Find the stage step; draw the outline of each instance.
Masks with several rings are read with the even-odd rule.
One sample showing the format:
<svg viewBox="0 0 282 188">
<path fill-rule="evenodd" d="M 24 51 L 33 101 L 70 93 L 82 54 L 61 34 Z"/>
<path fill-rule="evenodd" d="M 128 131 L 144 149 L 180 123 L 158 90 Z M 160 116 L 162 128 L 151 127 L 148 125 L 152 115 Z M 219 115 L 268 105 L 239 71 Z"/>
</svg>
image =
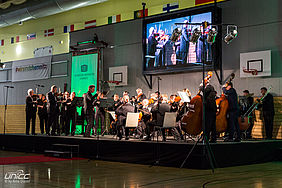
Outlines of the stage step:
<svg viewBox="0 0 282 188">
<path fill-rule="evenodd" d="M 50 150 L 45 150 L 45 154 L 49 156 L 59 157 L 66 158 L 78 157 L 79 155 L 79 145 L 63 144 L 52 144 L 52 149 Z"/>
<path fill-rule="evenodd" d="M 71 152 L 65 151 L 64 152 L 62 151 L 46 150 L 44 151 L 46 156 L 56 157 L 61 158 L 72 158 Z"/>
</svg>

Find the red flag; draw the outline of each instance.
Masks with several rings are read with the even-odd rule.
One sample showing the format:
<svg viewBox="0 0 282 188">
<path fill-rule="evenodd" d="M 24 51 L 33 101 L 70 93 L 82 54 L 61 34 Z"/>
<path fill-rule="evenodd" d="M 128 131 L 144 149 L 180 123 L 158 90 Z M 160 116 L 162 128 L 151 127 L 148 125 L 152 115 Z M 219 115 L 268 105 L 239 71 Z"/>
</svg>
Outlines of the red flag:
<svg viewBox="0 0 282 188">
<path fill-rule="evenodd" d="M 195 5 L 199 5 L 203 4 L 212 3 L 215 1 L 213 0 L 195 0 Z"/>
</svg>

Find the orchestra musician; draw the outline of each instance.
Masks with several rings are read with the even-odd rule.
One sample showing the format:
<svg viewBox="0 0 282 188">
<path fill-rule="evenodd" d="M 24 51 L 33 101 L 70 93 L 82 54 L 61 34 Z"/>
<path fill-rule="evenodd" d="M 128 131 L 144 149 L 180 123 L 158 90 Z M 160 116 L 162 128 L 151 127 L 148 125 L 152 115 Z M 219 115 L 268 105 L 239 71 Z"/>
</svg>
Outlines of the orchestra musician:
<svg viewBox="0 0 282 188">
<path fill-rule="evenodd" d="M 233 86 L 232 82 L 227 82 L 222 89 L 223 89 L 223 93 L 227 96 L 228 104 L 229 104 L 228 111 L 229 116 L 228 123 L 228 130 L 229 136 L 223 141 L 230 142 L 234 141 L 236 142 L 240 142 L 241 140 L 241 135 L 238 121 L 239 113 L 237 94 L 236 90 L 233 87 Z M 234 138 L 234 134 L 235 132 L 237 133 L 236 136 L 236 138 Z"/>
<path fill-rule="evenodd" d="M 154 28 L 155 27 L 151 27 L 149 30 L 148 46 L 147 55 L 151 56 L 152 57 L 147 57 L 147 67 L 149 68 L 153 68 L 155 63 L 155 56 L 157 45 L 158 44 L 156 39 L 155 36 L 155 32 L 156 32 Z"/>
<path fill-rule="evenodd" d="M 77 105 L 76 94 L 75 92 L 72 92 L 70 96 L 70 100 L 67 112 L 67 116 L 70 121 L 71 119 L 72 124 L 71 125 L 71 136 L 74 136 L 76 128 L 77 112 L 77 108 L 76 110 Z"/>
<path fill-rule="evenodd" d="M 162 98 L 161 100 L 160 94 L 161 93 L 157 92 L 157 97 L 159 97 L 158 101 L 155 103 L 151 110 L 152 116 L 152 120 L 148 121 L 146 125 L 146 137 L 142 140 L 146 141 L 150 141 L 151 139 L 151 135 L 153 130 L 155 126 L 159 126 L 162 127 L 164 119 L 165 112 L 169 112 L 170 111 L 170 107 L 169 104 L 163 103 L 162 102 Z M 163 138 L 163 141 L 166 141 L 165 130 L 166 129 L 161 129 Z M 159 101 L 159 105 L 158 103 Z"/>
<path fill-rule="evenodd" d="M 273 95 L 269 93 L 267 93 L 267 89 L 266 87 L 262 87 L 261 90 L 262 97 L 265 96 L 261 102 L 262 103 L 258 106 L 261 107 L 262 107 L 262 111 L 264 122 L 265 129 L 266 135 L 266 139 L 272 139 L 273 127 L 273 122 L 275 113 L 274 108 Z M 259 99 L 258 100 L 259 102 Z"/>
<path fill-rule="evenodd" d="M 207 83 L 204 90 L 205 102 L 205 129 L 204 129 L 206 133 L 205 134 L 210 143 L 215 143 L 216 141 L 216 114 L 217 110 L 216 101 L 216 93 L 214 87 L 209 83 Z M 211 136 L 211 140 L 210 138 Z"/>
<path fill-rule="evenodd" d="M 62 102 L 61 108 L 62 124 L 62 132 L 67 136 L 69 135 L 70 123 L 70 118 L 67 114 L 69 109 L 70 103 L 71 102 L 69 93 L 67 92 L 64 93 L 64 98 Z"/>
<path fill-rule="evenodd" d="M 36 118 L 37 106 L 36 101 L 33 100 L 34 91 L 31 89 L 30 88 L 27 92 L 28 95 L 26 97 L 26 128 L 26 134 L 29 135 L 30 125 L 30 120 L 32 120 L 32 132 L 31 130 L 32 135 L 35 135 L 35 122 Z"/>
<path fill-rule="evenodd" d="M 239 115 L 244 115 L 250 108 L 253 105 L 254 101 L 253 97 L 250 94 L 248 90 L 244 90 L 243 92 L 243 96 L 246 98 L 245 102 L 240 108 L 240 112 L 241 114 Z M 254 125 L 252 112 L 249 116 L 249 127 L 246 132 L 246 138 L 248 139 L 252 138 L 252 129 Z"/>
<path fill-rule="evenodd" d="M 48 120 L 47 122 L 48 118 L 47 109 L 46 104 L 47 106 L 47 101 L 45 96 L 44 94 L 40 94 L 38 99 L 37 99 L 38 115 L 40 122 L 40 126 L 41 134 L 44 134 L 44 128 L 45 126 L 45 131 L 47 134 L 47 126 Z"/>
<path fill-rule="evenodd" d="M 135 111 L 135 107 L 131 104 L 130 105 L 130 100 L 128 95 L 124 95 L 122 101 L 124 102 L 116 109 L 115 113 L 117 116 L 117 136 L 119 139 L 120 141 L 122 138 L 122 134 L 121 129 L 125 127 L 126 119 L 128 111 L 129 112 L 133 112 Z M 125 128 L 125 140 L 128 140 L 129 138 L 129 128 Z"/>
<path fill-rule="evenodd" d="M 143 92 L 141 88 L 140 88 L 136 89 L 137 96 L 136 99 L 137 104 L 143 103 L 142 102 L 143 100 L 147 98 L 145 94 Z"/>
<path fill-rule="evenodd" d="M 187 63 L 187 59 L 189 51 L 189 44 L 190 40 L 189 39 L 188 24 L 184 24 L 182 30 L 182 34 L 180 38 L 180 54 L 181 64 L 185 64 Z M 188 23 L 188 20 L 185 20 L 184 23 Z"/>
<path fill-rule="evenodd" d="M 86 118 L 87 123 L 86 130 L 84 136 L 86 137 L 90 137 L 90 134 L 91 130 L 94 126 L 94 114 L 95 116 L 94 109 L 94 105 L 95 103 L 99 92 L 97 90 L 97 92 L 93 97 L 92 92 L 93 94 L 95 90 L 95 86 L 94 85 L 90 85 L 88 88 L 88 92 L 83 95 L 84 108 L 83 106 L 85 116 Z"/>
<path fill-rule="evenodd" d="M 96 108 L 95 121 L 95 128 L 94 135 L 98 135 L 98 130 L 97 132 L 99 125 L 99 120 L 101 120 L 101 136 L 104 136 L 105 131 L 104 128 L 105 112 L 104 108 L 102 107 L 100 107 L 100 99 L 103 99 L 104 97 L 104 93 L 98 93 L 97 99 L 95 103 Z"/>
<path fill-rule="evenodd" d="M 148 99 L 144 99 L 142 102 L 142 107 L 141 105 L 139 109 L 138 110 L 140 114 L 141 112 L 141 119 L 140 116 L 138 117 L 140 118 L 138 124 L 137 131 L 138 136 L 139 134 L 139 138 L 143 138 L 144 134 L 145 136 L 145 131 L 147 122 L 151 119 L 151 107 L 149 107 L 149 101 Z"/>
<path fill-rule="evenodd" d="M 57 100 L 57 96 L 56 98 L 57 92 L 57 86 L 53 85 L 51 88 L 50 92 L 47 93 L 47 106 L 48 120 L 48 124 L 46 134 L 49 135 L 50 135 L 50 128 L 52 128 L 52 130 L 51 135 L 55 135 L 55 133 L 57 129 L 58 124 L 57 122 L 59 113 L 58 109 L 59 111 Z"/>
</svg>

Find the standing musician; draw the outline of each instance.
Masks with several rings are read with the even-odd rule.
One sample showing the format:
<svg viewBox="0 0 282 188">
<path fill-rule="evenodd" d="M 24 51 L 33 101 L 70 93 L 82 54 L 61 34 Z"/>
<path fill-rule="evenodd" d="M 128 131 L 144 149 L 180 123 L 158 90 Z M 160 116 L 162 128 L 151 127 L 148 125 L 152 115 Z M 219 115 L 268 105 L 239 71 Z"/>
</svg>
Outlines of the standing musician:
<svg viewBox="0 0 282 188">
<path fill-rule="evenodd" d="M 71 100 L 70 99 L 69 93 L 67 92 L 64 93 L 64 98 L 62 102 L 61 108 L 62 124 L 62 132 L 67 136 L 69 135 L 70 125 L 70 117 L 68 115 L 69 108 Z"/>
<path fill-rule="evenodd" d="M 253 105 L 254 101 L 253 97 L 250 94 L 248 90 L 244 90 L 243 92 L 243 96 L 244 96 L 246 100 L 245 101 L 240 107 L 240 115 L 244 115 L 250 108 Z M 252 129 L 254 125 L 252 112 L 249 116 L 249 127 L 246 132 L 246 138 L 248 139 L 252 138 L 251 133 L 252 135 Z"/>
<path fill-rule="evenodd" d="M 123 100 L 122 98 L 123 103 L 116 109 L 115 113 L 117 116 L 117 135 L 121 141 L 122 137 L 121 129 L 125 126 L 127 114 L 129 112 L 134 112 L 135 108 L 131 103 L 130 105 L 130 100 L 128 95 L 124 95 Z M 129 138 L 129 128 L 125 128 L 125 140 L 128 140 Z"/>
<path fill-rule="evenodd" d="M 94 135 L 98 135 L 99 119 L 101 120 L 101 136 L 104 136 L 105 131 L 104 128 L 105 112 L 104 108 L 102 107 L 100 107 L 100 99 L 103 99 L 104 97 L 104 93 L 98 93 L 97 99 L 95 103 L 96 108 L 95 121 L 95 128 Z"/>
<path fill-rule="evenodd" d="M 35 135 L 35 126 L 36 114 L 37 108 L 36 101 L 33 100 L 34 91 L 31 89 L 30 88 L 27 92 L 28 95 L 26 97 L 26 134 L 29 135 L 30 125 L 30 120 L 32 120 L 32 135 Z"/>
<path fill-rule="evenodd" d="M 228 127 L 229 125 L 228 130 L 229 134 L 228 138 L 223 141 L 230 142 L 234 141 L 236 142 L 240 142 L 241 140 L 241 135 L 238 120 L 239 115 L 238 100 L 237 93 L 233 86 L 232 82 L 227 82 L 222 89 L 223 89 L 223 93 L 227 96 L 228 103 L 229 105 L 228 114 L 229 112 Z M 234 140 L 234 132 L 238 133 L 237 134 L 237 136 Z"/>
<path fill-rule="evenodd" d="M 204 90 L 205 94 L 204 93 L 205 99 L 205 128 L 207 139 L 210 139 L 210 135 L 211 137 L 210 143 L 215 143 L 216 141 L 216 114 L 217 110 L 216 101 L 216 93 L 214 88 L 211 84 L 207 83 Z"/>
<path fill-rule="evenodd" d="M 90 137 L 91 128 L 95 127 L 94 126 L 94 114 L 95 116 L 94 109 L 94 105 L 96 101 L 98 94 L 98 90 L 97 92 L 93 97 L 92 93 L 95 91 L 95 87 L 94 85 L 90 85 L 88 88 L 88 92 L 83 95 L 84 107 L 84 112 L 87 122 L 86 130 L 84 136 L 86 137 Z"/>
<path fill-rule="evenodd" d="M 53 85 L 52 87 L 51 85 L 51 91 L 47 93 L 47 106 L 48 120 L 48 124 L 46 132 L 47 135 L 50 135 L 50 129 L 52 126 L 52 130 L 51 135 L 55 135 L 55 131 L 57 130 L 57 122 L 56 122 L 58 119 L 58 106 L 56 94 L 57 94 L 57 86 Z"/>
<path fill-rule="evenodd" d="M 46 104 L 47 106 L 47 101 L 45 95 L 43 94 L 41 94 L 37 100 L 38 114 L 38 115 L 40 122 L 40 126 L 41 134 L 44 134 L 44 126 L 45 128 L 45 132 L 47 132 L 47 126 L 48 120 L 47 122 L 48 118 L 47 109 Z M 45 123 L 45 127 L 44 125 Z"/>
<path fill-rule="evenodd" d="M 74 136 L 76 128 L 77 112 L 77 108 L 76 110 L 77 105 L 77 101 L 75 96 L 76 96 L 75 92 L 72 92 L 70 98 L 69 107 L 68 105 L 67 115 L 68 119 L 72 121 L 71 130 L 71 136 Z"/>
<path fill-rule="evenodd" d="M 263 115 L 265 128 L 266 136 L 267 139 L 272 139 L 273 125 L 274 115 L 275 115 L 273 99 L 273 95 L 269 93 L 267 95 L 267 89 L 266 87 L 262 87 L 261 90 L 262 97 L 265 96 L 263 100 L 261 105 L 258 106 L 261 107 L 262 107 L 262 111 Z M 257 99 L 258 101 L 260 100 L 258 99 Z"/>
</svg>

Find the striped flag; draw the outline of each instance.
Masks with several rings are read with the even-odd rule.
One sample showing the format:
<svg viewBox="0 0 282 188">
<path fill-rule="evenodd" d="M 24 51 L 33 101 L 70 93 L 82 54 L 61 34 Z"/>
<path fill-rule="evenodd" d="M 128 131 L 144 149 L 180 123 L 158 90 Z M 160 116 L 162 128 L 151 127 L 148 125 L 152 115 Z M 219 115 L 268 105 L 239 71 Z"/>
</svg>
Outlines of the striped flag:
<svg viewBox="0 0 282 188">
<path fill-rule="evenodd" d="M 36 38 L 36 33 L 32 33 L 34 34 L 27 34 L 27 40 L 37 39 Z"/>
<path fill-rule="evenodd" d="M 179 6 L 178 2 L 173 2 L 175 3 L 170 3 L 163 5 L 163 12 L 170 12 L 178 9 L 179 7 Z"/>
<path fill-rule="evenodd" d="M 215 1 L 213 0 L 195 0 L 195 5 L 201 5 L 205 4 L 212 3 Z"/>
<path fill-rule="evenodd" d="M 15 42 L 15 37 L 11 37 L 11 44 L 16 43 L 14 42 L 18 43 L 19 41 L 19 36 L 16 36 L 16 40 Z"/>
<path fill-rule="evenodd" d="M 108 24 L 120 22 L 121 20 L 121 15 L 119 14 L 120 15 L 116 15 L 108 17 Z"/>
<path fill-rule="evenodd" d="M 137 10 L 135 11 L 134 12 L 134 19 L 140 18 L 144 17 L 143 14 L 143 10 Z M 145 17 L 147 17 L 148 15 L 148 9 L 145 9 Z"/>
<path fill-rule="evenodd" d="M 4 39 L 2 39 L 1 42 L 1 46 L 4 46 Z"/>
<path fill-rule="evenodd" d="M 96 27 L 96 20 L 93 20 L 85 22 L 85 29 Z"/>
<path fill-rule="evenodd" d="M 74 24 L 70 25 L 64 26 L 64 31 L 63 29 L 64 33 L 68 33 L 74 31 Z"/>
<path fill-rule="evenodd" d="M 54 29 L 47 29 L 49 30 L 45 30 L 44 33 L 44 37 L 53 36 L 54 34 Z"/>
</svg>

